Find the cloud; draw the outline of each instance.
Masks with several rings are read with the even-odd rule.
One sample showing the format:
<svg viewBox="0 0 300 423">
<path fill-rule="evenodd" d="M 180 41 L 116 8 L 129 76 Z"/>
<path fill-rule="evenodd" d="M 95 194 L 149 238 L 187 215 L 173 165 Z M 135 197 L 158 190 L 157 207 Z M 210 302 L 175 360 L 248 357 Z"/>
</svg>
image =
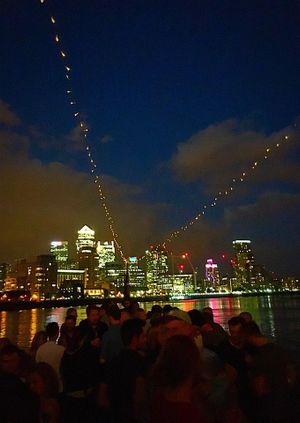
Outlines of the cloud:
<svg viewBox="0 0 300 423">
<path fill-rule="evenodd" d="M 100 139 L 100 143 L 102 144 L 106 144 L 111 142 L 113 141 L 113 137 L 111 135 L 107 134 L 105 135 Z"/>
<path fill-rule="evenodd" d="M 60 137 L 51 135 L 45 134 L 38 128 L 30 125 L 27 129 L 27 133 L 31 140 L 32 145 L 41 150 L 48 151 L 57 152 L 61 153 L 62 152 L 73 153 L 75 154 L 85 149 L 85 142 L 82 135 L 81 130 L 79 125 L 71 129 L 68 133 L 61 136 Z"/>
<path fill-rule="evenodd" d="M 4 162 L 14 156 L 16 159 L 21 158 L 27 154 L 30 144 L 30 139 L 25 135 L 21 135 L 16 132 L 11 131 L 7 129 L 2 129 L 4 130 L 0 130 L 0 158 L 2 162 Z"/>
<path fill-rule="evenodd" d="M 20 125 L 21 121 L 19 117 L 12 111 L 11 110 L 9 105 L 4 102 L 0 99 L 0 124 L 2 124 L 6 126 L 12 127 Z"/>
<path fill-rule="evenodd" d="M 300 208 L 300 194 L 275 191 L 262 193 L 256 200 L 234 208 L 227 209 L 224 214 L 224 227 L 228 228 L 229 233 L 234 233 L 236 238 L 245 237 L 249 237 L 253 240 L 257 261 L 258 262 L 265 265 L 271 270 L 280 270 L 289 276 L 299 269 L 298 252 L 300 249 L 300 241 L 299 237 L 300 227 L 300 222 L 298 217 Z"/>
<path fill-rule="evenodd" d="M 264 161 L 264 153 L 267 147 L 275 146 L 278 142 L 282 143 L 285 135 L 289 134 L 289 144 L 293 143 L 298 136 L 294 128 L 290 127 L 269 135 L 246 128 L 243 123 L 233 119 L 211 125 L 195 134 L 191 138 L 177 146 L 177 150 L 171 159 L 170 165 L 175 174 L 184 182 L 193 182 L 198 180 L 207 192 L 216 192 L 226 187 L 232 179 L 238 177 L 243 171 L 247 171 L 255 161 Z M 281 180 L 300 182 L 299 165 L 292 161 L 287 154 L 287 147 L 281 147 L 281 151 L 277 153 L 274 147 L 272 153 L 272 158 L 259 166 L 251 178 L 252 182 Z M 286 160 L 281 160 L 284 154 Z"/>
<path fill-rule="evenodd" d="M 85 222 L 96 230 L 97 238 L 103 240 L 108 240 L 112 239 L 96 188 L 89 174 L 77 171 L 66 165 L 56 162 L 44 163 L 30 155 L 30 139 L 11 131 L 1 131 L 0 136 L 0 195 L 2 199 L 0 205 L 1 227 L 0 261 L 9 261 L 15 258 L 34 256 L 38 254 L 47 253 L 50 241 L 54 239 L 62 239 L 69 240 L 74 249 L 76 232 Z M 162 229 L 157 222 L 167 208 L 166 204 L 152 204 L 142 201 L 143 190 L 138 186 L 122 183 L 109 175 L 102 175 L 104 190 L 107 195 L 107 202 L 115 222 L 115 225 L 126 255 L 142 254 L 149 241 L 157 239 L 161 236 Z"/>
<path fill-rule="evenodd" d="M 50 241 L 54 239 L 68 239 L 75 253 L 76 231 L 84 224 L 88 224 L 96 230 L 97 238 L 103 240 L 112 240 L 96 188 L 90 175 L 79 171 L 66 164 L 66 149 L 76 153 L 73 143 L 79 141 L 76 130 L 62 137 L 52 138 L 41 132 L 38 128 L 23 125 L 19 127 L 6 127 L 0 131 L 0 213 L 1 229 L 0 262 L 47 253 Z M 299 241 L 297 237 L 300 229 L 298 215 L 300 202 L 298 194 L 264 189 L 252 197 L 238 197 L 238 201 L 220 203 L 220 207 L 208 214 L 169 246 L 174 254 L 189 250 L 194 266 L 199 267 L 199 274 L 203 276 L 205 260 L 212 256 L 220 265 L 220 254 L 225 251 L 232 255 L 231 244 L 233 239 L 244 237 L 252 239 L 257 261 L 265 264 L 272 270 L 279 270 L 287 274 L 291 272 L 290 264 L 280 257 L 288 257 L 294 263 L 298 263 Z M 231 177 L 231 167 L 235 171 L 245 162 L 256 159 L 268 142 L 273 143 L 285 133 L 285 130 L 269 136 L 245 129 L 237 121 L 227 121 L 220 124 L 212 125 L 179 146 L 172 162 L 173 168 L 187 181 L 201 181 L 207 191 L 215 188 Z M 170 230 L 177 229 L 174 222 L 185 223 L 184 213 L 193 213 L 189 204 L 184 204 L 175 194 L 173 204 L 155 202 L 147 200 L 148 195 L 140 185 L 126 184 L 109 175 L 101 175 L 104 189 L 120 240 L 126 255 L 141 255 L 148 246 L 163 241 Z M 286 145 L 281 154 L 264 164 L 262 173 L 258 170 L 252 181 L 261 183 L 263 178 L 273 180 L 274 174 L 280 181 L 299 182 L 298 169 Z M 60 152 L 65 164 L 51 158 L 46 163 L 37 158 L 37 149 Z"/>
</svg>

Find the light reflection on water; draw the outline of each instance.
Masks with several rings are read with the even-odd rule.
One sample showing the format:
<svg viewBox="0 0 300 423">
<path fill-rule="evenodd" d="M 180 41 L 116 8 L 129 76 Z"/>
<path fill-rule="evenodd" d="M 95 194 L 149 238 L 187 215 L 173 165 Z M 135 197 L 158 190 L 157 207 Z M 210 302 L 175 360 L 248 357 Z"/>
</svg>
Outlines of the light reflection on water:
<svg viewBox="0 0 300 423">
<path fill-rule="evenodd" d="M 213 308 L 216 321 L 220 323 L 227 329 L 227 323 L 230 317 L 238 314 L 242 311 L 248 311 L 252 314 L 254 319 L 260 326 L 262 330 L 267 336 L 274 337 L 277 342 L 287 347 L 300 357 L 300 296 L 261 296 L 257 297 L 223 297 L 195 300 L 189 300 L 178 302 L 169 302 L 174 306 L 178 307 L 185 311 L 188 311 L 194 308 L 201 309 L 206 306 Z M 4 311 L 0 312 L 0 337 L 6 336 L 21 347 L 27 349 L 36 331 L 43 329 L 48 322 L 55 321 L 62 325 L 64 320 L 66 308 L 51 308 L 47 309 L 39 309 L 16 311 Z M 78 321 L 85 319 L 85 306 L 83 307 L 78 307 Z M 153 303 L 141 303 L 141 306 L 147 311 L 152 308 Z"/>
</svg>

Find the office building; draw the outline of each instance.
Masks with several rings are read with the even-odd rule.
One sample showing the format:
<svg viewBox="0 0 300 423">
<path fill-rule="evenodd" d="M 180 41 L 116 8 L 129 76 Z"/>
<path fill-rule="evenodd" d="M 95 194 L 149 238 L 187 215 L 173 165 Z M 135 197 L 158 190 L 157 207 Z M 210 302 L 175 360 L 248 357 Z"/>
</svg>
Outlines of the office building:
<svg viewBox="0 0 300 423">
<path fill-rule="evenodd" d="M 98 256 L 96 250 L 95 231 L 87 225 L 84 225 L 78 232 L 77 240 L 76 242 L 78 262 L 78 266 L 80 270 L 85 270 L 87 275 L 85 289 L 94 289 L 96 283 L 97 277 L 96 270 L 98 267 Z"/>
<path fill-rule="evenodd" d="M 76 243 L 77 251 L 78 252 L 84 247 L 94 248 L 96 247 L 95 236 L 95 231 L 87 225 L 85 225 L 76 233 L 78 234 Z"/>
<path fill-rule="evenodd" d="M 68 269 L 59 269 L 57 272 L 57 281 L 59 296 L 65 298 L 72 298 L 74 299 L 83 298 L 84 294 L 84 289 L 87 283 L 87 274 L 86 270 Z"/>
<path fill-rule="evenodd" d="M 57 285 L 59 289 L 63 283 L 67 282 L 77 283 L 81 283 L 83 287 L 86 287 L 87 281 L 87 274 L 86 270 L 70 269 L 58 269 L 57 272 Z"/>
<path fill-rule="evenodd" d="M 207 284 L 207 288 L 211 288 L 216 289 L 220 284 L 220 278 L 217 264 L 213 262 L 213 259 L 207 259 L 207 261 L 205 265 L 205 277 Z"/>
<path fill-rule="evenodd" d="M 135 292 L 138 294 L 142 295 L 144 292 L 146 288 L 146 279 L 144 271 L 139 267 L 138 258 L 136 257 L 129 257 L 128 264 L 129 284 L 130 288 L 130 292 Z"/>
<path fill-rule="evenodd" d="M 162 249 L 156 249 L 150 248 L 150 250 L 146 250 L 145 254 L 146 266 L 146 280 L 147 284 L 148 292 L 154 294 L 166 293 L 169 289 L 168 266 L 168 260 L 167 253 Z"/>
<path fill-rule="evenodd" d="M 96 281 L 97 279 L 96 270 L 98 266 L 98 256 L 96 252 L 96 248 L 94 247 L 83 247 L 79 250 L 78 255 L 78 266 L 80 270 L 85 270 L 87 275 L 86 278 L 86 282 L 85 289 L 94 289 L 95 287 Z"/>
<path fill-rule="evenodd" d="M 239 288 L 243 288 L 248 289 L 255 285 L 255 279 L 253 271 L 254 265 L 254 258 L 251 246 L 251 240 L 234 240 L 233 243 L 233 248 L 235 256 L 233 263 L 237 286 Z"/>
<path fill-rule="evenodd" d="M 55 256 L 58 268 L 59 269 L 67 269 L 68 267 L 68 260 L 69 256 L 68 245 L 68 241 L 52 241 L 50 245 L 50 253 Z"/>
<path fill-rule="evenodd" d="M 99 269 L 105 269 L 107 263 L 114 263 L 116 258 L 116 252 L 115 248 L 114 241 L 107 241 L 101 242 L 103 241 L 97 241 L 96 251 L 99 257 Z"/>
<path fill-rule="evenodd" d="M 35 293 L 39 299 L 55 299 L 57 292 L 57 265 L 56 260 L 54 255 L 39 255 L 37 258 L 35 267 L 34 272 L 34 285 L 33 289 Z M 33 271 L 30 267 L 30 273 Z"/>
</svg>

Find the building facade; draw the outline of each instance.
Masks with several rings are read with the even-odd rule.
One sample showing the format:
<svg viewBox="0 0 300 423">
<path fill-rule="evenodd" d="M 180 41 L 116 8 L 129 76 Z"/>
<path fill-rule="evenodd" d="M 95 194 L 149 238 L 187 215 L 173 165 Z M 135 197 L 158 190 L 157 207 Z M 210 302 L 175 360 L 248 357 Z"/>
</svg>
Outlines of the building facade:
<svg viewBox="0 0 300 423">
<path fill-rule="evenodd" d="M 210 289 L 214 290 L 218 289 L 218 288 L 220 284 L 220 277 L 218 268 L 218 264 L 214 263 L 213 259 L 207 259 L 207 261 L 205 265 L 205 279 L 207 284 L 207 288 Z"/>
<path fill-rule="evenodd" d="M 107 263 L 114 263 L 116 259 L 116 252 L 115 248 L 114 241 L 107 241 L 101 242 L 103 241 L 97 241 L 96 251 L 99 257 L 99 269 L 105 269 Z"/>
<path fill-rule="evenodd" d="M 146 276 L 147 288 L 149 293 L 154 294 L 166 293 L 169 289 L 168 266 L 168 257 L 166 251 L 162 249 L 151 249 L 145 251 L 146 269 Z"/>
<path fill-rule="evenodd" d="M 84 225 L 77 233 L 77 239 L 76 243 L 77 251 L 78 252 L 84 247 L 95 248 L 96 246 L 95 235 L 95 231 L 87 225 Z"/>
<path fill-rule="evenodd" d="M 55 256 L 57 263 L 58 270 L 59 269 L 67 269 L 68 267 L 69 254 L 68 241 L 52 241 L 50 245 L 50 254 Z"/>
<path fill-rule="evenodd" d="M 233 247 L 235 258 L 233 264 L 234 271 L 236 279 L 237 288 L 249 289 L 255 285 L 255 278 L 253 270 L 254 268 L 254 257 L 251 246 L 251 240 L 233 240 Z"/>
<path fill-rule="evenodd" d="M 38 255 L 37 258 L 35 267 L 34 272 L 34 283 L 33 290 L 39 299 L 54 299 L 57 294 L 57 266 L 56 259 L 54 255 Z"/>
<path fill-rule="evenodd" d="M 76 242 L 78 262 L 78 268 L 81 270 L 85 270 L 87 275 L 86 280 L 85 289 L 94 289 L 96 285 L 97 276 L 98 260 L 98 256 L 96 250 L 95 231 L 87 225 L 84 225 L 78 232 L 77 240 Z"/>
</svg>

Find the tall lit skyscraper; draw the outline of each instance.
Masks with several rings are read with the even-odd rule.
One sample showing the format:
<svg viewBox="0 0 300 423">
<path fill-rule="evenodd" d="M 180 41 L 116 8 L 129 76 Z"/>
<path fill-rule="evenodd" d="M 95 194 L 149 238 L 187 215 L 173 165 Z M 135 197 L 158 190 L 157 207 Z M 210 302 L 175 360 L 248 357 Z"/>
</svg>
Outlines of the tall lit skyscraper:
<svg viewBox="0 0 300 423">
<path fill-rule="evenodd" d="M 139 268 L 138 259 L 137 257 L 133 256 L 129 258 L 128 264 L 129 280 L 129 284 L 131 288 L 131 290 L 140 291 L 144 291 L 145 289 L 145 273 Z"/>
<path fill-rule="evenodd" d="M 146 260 L 146 274 L 147 286 L 153 293 L 157 292 L 164 291 L 168 283 L 168 258 L 166 253 L 164 249 L 159 250 L 149 249 L 151 250 L 146 250 L 145 254 Z"/>
<path fill-rule="evenodd" d="M 76 243 L 77 251 L 78 253 L 80 249 L 84 247 L 90 247 L 95 248 L 96 244 L 95 239 L 95 231 L 87 225 L 85 225 L 77 232 L 78 234 Z"/>
<path fill-rule="evenodd" d="M 33 291 L 37 294 L 40 299 L 50 299 L 55 298 L 57 291 L 57 265 L 56 261 L 55 256 L 51 255 L 38 255 L 35 268 L 35 284 Z"/>
<path fill-rule="evenodd" d="M 254 282 L 253 277 L 254 257 L 252 252 L 251 245 L 251 240 L 234 240 L 233 243 L 233 248 L 235 255 L 235 259 L 234 268 L 238 286 L 249 288 Z"/>
<path fill-rule="evenodd" d="M 109 263 L 114 263 L 115 261 L 116 256 L 116 252 L 114 244 L 114 241 L 103 241 L 105 242 L 98 241 L 97 244 L 96 250 L 99 257 L 99 267 L 100 269 L 104 269 L 106 264 Z"/>
<path fill-rule="evenodd" d="M 96 252 L 95 231 L 88 226 L 89 225 L 85 225 L 78 231 L 78 235 L 76 243 L 78 256 L 78 263 L 79 269 L 86 270 L 87 274 L 86 289 L 94 289 L 96 280 L 96 269 L 98 266 L 98 256 Z"/>
<path fill-rule="evenodd" d="M 68 241 L 52 241 L 50 245 L 50 250 L 51 254 L 55 256 L 57 263 L 58 269 L 67 269 L 68 265 L 68 258 L 69 254 L 68 249 Z"/>
<path fill-rule="evenodd" d="M 206 279 L 209 283 L 210 286 L 208 287 L 214 288 L 218 286 L 220 282 L 220 278 L 217 264 L 213 262 L 213 259 L 207 259 L 207 263 L 205 265 L 205 275 Z"/>
</svg>

